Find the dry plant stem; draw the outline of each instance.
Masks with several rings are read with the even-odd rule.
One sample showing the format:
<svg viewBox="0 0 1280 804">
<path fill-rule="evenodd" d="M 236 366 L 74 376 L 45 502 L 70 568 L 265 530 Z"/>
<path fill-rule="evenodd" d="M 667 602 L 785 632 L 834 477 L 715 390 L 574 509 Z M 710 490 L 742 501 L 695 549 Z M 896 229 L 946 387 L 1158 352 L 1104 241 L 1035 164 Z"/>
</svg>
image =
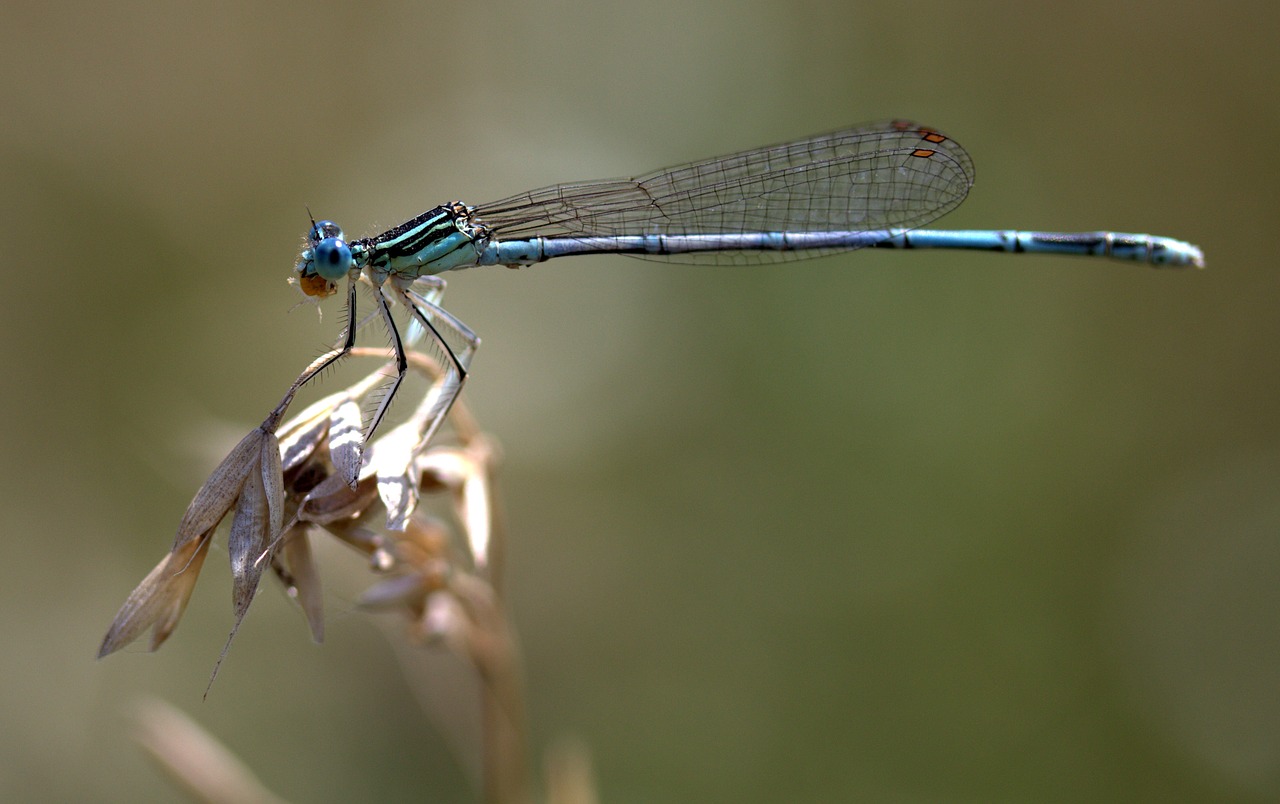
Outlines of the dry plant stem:
<svg viewBox="0 0 1280 804">
<path fill-rule="evenodd" d="M 136 705 L 137 734 L 136 739 L 161 768 L 190 793 L 195 800 L 212 804 L 284 804 L 281 800 L 265 788 L 248 767 L 209 734 L 182 712 L 158 699 L 146 699 Z"/>
<path fill-rule="evenodd" d="M 518 644 L 493 577 L 488 584 L 478 577 L 462 575 L 453 581 L 455 593 L 466 609 L 472 626 L 467 652 L 480 677 L 481 688 L 484 790 L 487 802 L 525 802 L 531 800 L 528 778 L 527 738 L 522 671 Z M 504 535 L 500 526 L 495 526 L 491 546 L 502 545 Z M 490 565 L 490 572 L 496 577 L 497 563 Z"/>
<path fill-rule="evenodd" d="M 490 802 L 527 802 L 531 800 L 528 781 L 527 750 L 527 728 L 524 715 L 523 685 L 512 633 L 508 630 L 504 632 L 507 643 L 500 657 L 494 657 L 493 662 L 499 666 L 492 669 L 483 680 L 482 690 L 485 791 L 486 800 Z"/>
<path fill-rule="evenodd" d="M 546 800 L 549 804 L 598 804 L 590 757 L 586 746 L 576 740 L 562 740 L 548 750 L 545 756 Z"/>
<path fill-rule="evenodd" d="M 492 606 L 487 613 L 493 622 L 487 630 L 495 639 L 483 662 L 473 657 L 477 667 L 488 667 L 488 672 L 483 672 L 481 690 L 484 724 L 485 799 L 489 801 L 529 801 L 529 758 L 526 751 L 528 733 L 525 718 L 524 674 L 520 666 L 520 646 L 506 615 L 506 604 L 503 599 L 503 571 L 506 566 L 507 546 L 506 519 L 498 493 L 493 461 L 485 461 L 485 471 L 489 478 L 491 531 L 489 543 L 489 585 L 492 592 Z"/>
<path fill-rule="evenodd" d="M 526 731 L 523 714 L 523 696 L 514 657 L 508 656 L 506 670 L 497 677 L 488 677 L 483 680 L 483 745 L 485 798 L 489 802 L 531 802 L 527 778 Z M 508 688 L 505 693 L 495 690 L 497 686 Z M 505 704 L 503 698 L 511 699 Z"/>
</svg>

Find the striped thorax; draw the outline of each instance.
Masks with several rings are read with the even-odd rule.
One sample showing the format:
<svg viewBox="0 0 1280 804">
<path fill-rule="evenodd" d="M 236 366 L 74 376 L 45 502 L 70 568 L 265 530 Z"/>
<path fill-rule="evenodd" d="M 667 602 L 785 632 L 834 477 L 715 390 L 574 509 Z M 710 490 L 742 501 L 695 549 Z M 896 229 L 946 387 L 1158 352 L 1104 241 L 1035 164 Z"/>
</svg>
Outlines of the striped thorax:
<svg viewBox="0 0 1280 804">
<path fill-rule="evenodd" d="M 310 246 L 302 251 L 295 269 L 299 276 L 299 287 L 309 296 L 324 298 L 336 292 L 338 282 L 344 277 L 357 278 L 361 271 L 376 286 L 381 286 L 391 275 L 408 280 L 476 265 L 490 238 L 488 228 L 473 219 L 471 208 L 459 201 L 430 210 L 411 220 L 377 236 L 347 243 L 340 228 L 330 221 L 314 222 L 309 235 Z"/>
</svg>

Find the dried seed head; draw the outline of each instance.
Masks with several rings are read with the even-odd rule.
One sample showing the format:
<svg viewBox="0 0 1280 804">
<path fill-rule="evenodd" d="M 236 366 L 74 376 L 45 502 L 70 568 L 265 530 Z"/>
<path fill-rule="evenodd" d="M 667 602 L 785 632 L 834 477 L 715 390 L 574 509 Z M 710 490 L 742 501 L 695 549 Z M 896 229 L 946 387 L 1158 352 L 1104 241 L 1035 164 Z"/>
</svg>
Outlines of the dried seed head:
<svg viewBox="0 0 1280 804">
<path fill-rule="evenodd" d="M 494 451 L 460 406 L 454 410 L 466 423 L 454 431 L 464 442 L 458 446 L 432 446 L 440 390 L 434 383 L 409 419 L 371 444 L 362 444 L 361 402 L 386 376 L 377 370 L 359 382 L 312 405 L 274 432 L 293 391 L 262 426 L 245 436 L 211 474 L 187 508 L 169 555 L 137 587 L 118 613 L 101 645 L 100 656 L 112 653 L 153 627 L 152 649 L 162 643 L 180 620 L 218 523 L 232 513 L 227 542 L 233 578 L 234 635 L 253 600 L 268 565 L 302 607 L 314 639 L 320 642 L 324 631 L 321 586 L 311 549 L 311 529 L 320 528 L 368 556 L 373 571 L 394 574 L 365 592 L 361 605 L 404 610 L 420 636 L 444 640 L 465 653 L 475 654 L 475 645 L 491 637 L 485 618 L 475 619 L 473 598 L 493 596 L 486 581 L 474 572 L 485 567 L 492 527 L 491 461 Z M 447 494 L 466 540 L 457 542 L 448 523 L 418 510 L 423 496 Z M 425 356 L 410 354 L 413 369 L 430 374 L 434 364 Z"/>
<path fill-rule="evenodd" d="M 129 596 L 115 617 L 104 638 L 97 656 L 101 658 L 132 642 L 149 628 L 155 626 L 150 649 L 155 650 L 167 639 L 183 613 L 200 572 L 211 540 L 207 533 L 203 538 L 191 540 L 176 548 L 154 568 Z"/>
<path fill-rule="evenodd" d="M 247 477 L 260 459 L 263 444 L 268 434 L 260 429 L 255 429 L 245 436 L 212 473 L 196 494 L 180 522 L 174 544 L 174 549 L 213 530 L 236 501 Z"/>
</svg>

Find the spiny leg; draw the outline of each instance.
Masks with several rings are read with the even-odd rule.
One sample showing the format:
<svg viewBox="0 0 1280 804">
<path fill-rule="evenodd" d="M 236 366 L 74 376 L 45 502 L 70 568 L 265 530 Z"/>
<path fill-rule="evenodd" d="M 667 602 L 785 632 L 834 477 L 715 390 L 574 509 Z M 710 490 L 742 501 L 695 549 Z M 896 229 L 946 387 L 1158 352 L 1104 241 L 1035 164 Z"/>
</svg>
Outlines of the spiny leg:
<svg viewBox="0 0 1280 804">
<path fill-rule="evenodd" d="M 357 329 L 356 279 L 350 279 L 348 283 L 348 297 L 346 311 L 347 324 L 342 343 L 314 360 L 293 383 L 278 406 L 271 413 L 263 424 L 263 428 L 270 432 L 274 431 L 299 389 L 351 351 L 354 345 Z"/>
<path fill-rule="evenodd" d="M 471 329 L 434 302 L 444 293 L 445 281 L 435 277 L 421 277 L 411 283 L 404 283 L 393 278 L 391 283 L 399 300 L 438 347 L 442 356 L 441 373 L 428 392 L 431 401 L 422 417 L 420 443 L 428 444 L 461 391 L 472 358 L 480 340 Z M 393 318 L 384 289 L 374 286 L 378 309 L 377 314 L 383 318 L 395 357 L 396 375 L 389 383 L 362 436 L 361 451 L 367 448 L 390 407 L 407 372 L 408 363 L 402 338 Z M 353 282 L 348 307 L 348 329 L 343 345 L 318 358 L 296 382 L 287 399 L 300 387 L 353 348 L 355 335 L 359 327 L 355 325 L 355 294 Z M 441 332 L 442 328 L 462 344 L 456 352 Z M 353 486 L 357 478 L 353 476 L 345 479 Z"/>
<path fill-rule="evenodd" d="M 426 298 L 429 303 L 437 306 L 441 303 L 447 284 L 445 280 L 436 275 L 424 275 L 415 279 L 410 286 L 416 292 Z"/>
<path fill-rule="evenodd" d="M 446 281 L 437 276 L 429 275 L 415 278 L 408 286 L 425 299 L 427 303 L 438 306 L 442 303 L 442 299 L 446 288 Z M 423 326 L 417 315 L 410 314 L 410 325 L 405 340 L 406 346 L 412 347 L 420 341 L 427 332 L 427 327 Z M 412 311 L 412 307 L 402 296 L 400 300 L 407 310 Z M 450 359 L 445 355 L 446 360 Z"/>
<path fill-rule="evenodd" d="M 417 279 L 404 291 L 405 299 L 411 303 L 405 306 L 414 314 L 414 320 L 420 322 L 433 333 L 433 337 L 440 342 L 448 360 L 454 364 L 464 379 L 476 350 L 481 340 L 471 328 L 440 306 L 446 284 L 444 280 L 436 276 L 424 276 Z M 425 315 L 429 316 L 446 329 L 452 332 L 462 344 L 462 349 L 455 351 Z"/>
<path fill-rule="evenodd" d="M 407 372 L 408 363 L 400 334 L 390 310 L 386 296 L 381 289 L 376 289 L 377 302 L 389 335 L 394 353 L 396 366 L 396 376 L 387 387 L 377 408 L 364 433 L 362 444 L 366 447 L 385 415 Z M 349 479 L 354 486 L 354 477 Z"/>
<path fill-rule="evenodd" d="M 428 444 L 460 393 L 467 376 L 469 367 L 480 340 L 470 328 L 433 301 L 441 297 L 445 285 L 444 281 L 435 277 L 422 277 L 408 287 L 397 284 L 401 302 L 442 351 L 441 372 L 429 391 L 431 405 L 423 416 L 420 443 Z M 461 348 L 456 351 L 442 334 L 442 329 L 456 336 Z M 426 296 L 414 289 L 425 285 Z"/>
</svg>

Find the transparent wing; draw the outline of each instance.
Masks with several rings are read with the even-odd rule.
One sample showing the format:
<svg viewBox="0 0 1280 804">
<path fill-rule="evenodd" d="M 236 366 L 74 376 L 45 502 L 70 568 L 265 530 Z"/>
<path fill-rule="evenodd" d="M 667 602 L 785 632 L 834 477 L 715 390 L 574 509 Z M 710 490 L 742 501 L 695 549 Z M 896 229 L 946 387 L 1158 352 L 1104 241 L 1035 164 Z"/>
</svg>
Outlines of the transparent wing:
<svg viewBox="0 0 1280 804">
<path fill-rule="evenodd" d="M 545 237 L 839 231 L 864 232 L 895 228 L 914 228 L 940 217 L 963 201 L 974 179 L 971 159 L 961 146 L 936 130 L 903 120 L 865 125 L 804 139 L 664 169 L 636 178 L 555 185 L 476 207 L 475 216 L 501 241 Z M 685 262 L 769 261 L 815 256 L 826 251 L 768 251 L 688 254 L 657 258 Z"/>
</svg>

